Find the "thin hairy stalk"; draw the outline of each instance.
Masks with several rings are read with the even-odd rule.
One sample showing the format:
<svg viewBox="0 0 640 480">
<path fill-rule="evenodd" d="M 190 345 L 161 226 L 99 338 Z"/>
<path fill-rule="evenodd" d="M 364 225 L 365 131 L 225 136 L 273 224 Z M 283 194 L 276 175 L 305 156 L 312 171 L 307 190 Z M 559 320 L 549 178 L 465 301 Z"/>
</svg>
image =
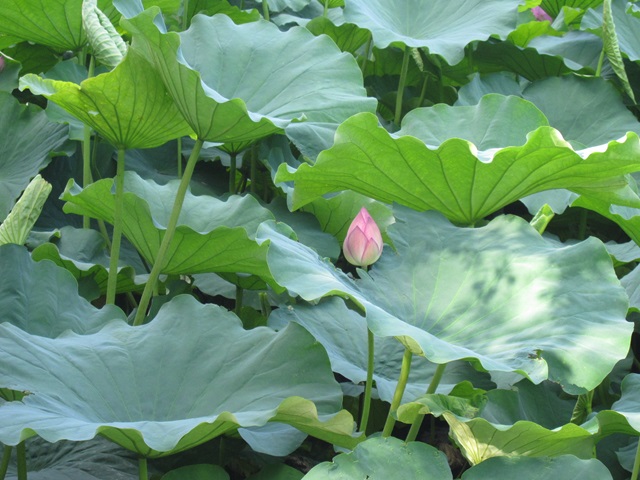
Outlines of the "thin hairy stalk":
<svg viewBox="0 0 640 480">
<path fill-rule="evenodd" d="M 178 138 L 177 141 L 177 175 L 179 179 L 181 179 L 183 174 L 182 169 L 182 138 Z"/>
<path fill-rule="evenodd" d="M 7 472 L 12 450 L 12 446 L 4 446 L 3 453 L 2 461 L 0 464 L 0 480 L 4 480 L 5 477 Z"/>
<path fill-rule="evenodd" d="M 360 426 L 360 431 L 365 432 L 367 428 L 369 419 L 373 379 L 374 361 L 374 351 L 375 347 L 374 336 L 370 329 L 367 328 L 368 340 L 368 346 L 367 351 L 368 355 L 367 364 L 367 375 L 366 379 L 362 412 Z"/>
<path fill-rule="evenodd" d="M 439 364 L 437 367 L 431 382 L 426 392 L 427 395 L 435 393 L 436 389 L 440 382 L 444 373 L 447 364 Z M 406 438 L 405 442 L 410 442 L 415 440 L 423 422 L 425 414 L 419 414 L 414 421 Z"/>
<path fill-rule="evenodd" d="M 26 446 L 24 440 L 16 445 L 17 469 L 17 476 L 18 480 L 27 480 L 27 471 L 26 450 Z"/>
<path fill-rule="evenodd" d="M 124 206 L 124 184 L 125 162 L 125 152 L 124 148 L 119 148 L 118 151 L 116 176 L 115 181 L 116 185 L 113 229 L 109 269 L 106 299 L 106 304 L 114 304 L 115 300 L 117 283 L 117 272 L 122 234 L 122 225 Z"/>
<path fill-rule="evenodd" d="M 243 303 L 243 293 L 244 291 L 242 287 L 238 286 L 236 286 L 235 311 L 234 309 L 234 311 L 237 316 L 240 317 L 241 312 Z"/>
<path fill-rule="evenodd" d="M 229 184 L 229 194 L 236 194 L 236 181 L 237 163 L 236 158 L 237 160 L 237 153 L 231 153 L 230 156 Z"/>
<path fill-rule="evenodd" d="M 204 141 L 198 138 L 195 143 L 192 151 L 186 165 L 185 170 L 177 191 L 173 207 L 164 236 L 156 256 L 155 261 L 142 294 L 133 324 L 135 326 L 142 324 L 146 315 L 147 310 L 159 276 L 164 265 L 165 257 L 174 234 L 187 190 Z"/>
<path fill-rule="evenodd" d="M 405 45 L 404 50 L 400 76 L 396 98 L 395 113 L 394 119 L 394 123 L 399 126 L 401 121 L 402 115 L 402 111 L 403 97 L 406 80 L 408 69 L 410 53 L 409 54 L 409 49 Z"/>
<path fill-rule="evenodd" d="M 396 421 L 393 415 L 397 410 L 400 405 L 406 386 L 410 372 L 412 357 L 412 353 L 409 349 L 405 349 L 402 362 L 398 383 L 396 387 L 387 418 L 382 433 L 382 437 L 389 437 L 393 430 Z"/>
<path fill-rule="evenodd" d="M 144 457 L 140 457 L 139 460 L 139 480 L 148 480 L 148 470 L 147 459 Z"/>
<path fill-rule="evenodd" d="M 327 17 L 328 13 L 329 5 L 329 0 L 325 0 L 324 3 L 323 17 Z"/>
<path fill-rule="evenodd" d="M 640 441 L 639 441 L 634 462 L 632 473 L 630 480 L 638 480 L 640 471 Z"/>
<path fill-rule="evenodd" d="M 263 14 L 264 19 L 268 21 L 270 20 L 270 16 L 269 9 L 268 5 L 267 0 L 262 0 L 262 4 Z"/>
</svg>

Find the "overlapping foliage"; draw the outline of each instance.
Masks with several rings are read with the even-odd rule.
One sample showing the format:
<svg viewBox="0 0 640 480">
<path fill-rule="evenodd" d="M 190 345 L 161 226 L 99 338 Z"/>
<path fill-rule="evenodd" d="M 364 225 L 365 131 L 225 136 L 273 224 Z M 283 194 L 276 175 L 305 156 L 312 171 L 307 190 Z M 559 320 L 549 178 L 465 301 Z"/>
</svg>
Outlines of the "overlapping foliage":
<svg viewBox="0 0 640 480">
<path fill-rule="evenodd" d="M 0 442 L 5 445 L 0 478 L 161 478 L 278 480 L 308 478 L 535 478 L 573 475 L 589 479 L 639 479 L 639 354 L 633 333 L 638 309 L 640 242 L 640 108 L 639 4 L 622 0 L 563 1 L 337 0 L 66 0 L 4 0 L 0 6 L 0 307 Z M 379 225 L 385 245 L 381 258 L 366 270 L 352 268 L 339 251 L 350 224 L 364 206 Z M 540 7 L 553 21 L 536 19 Z"/>
</svg>

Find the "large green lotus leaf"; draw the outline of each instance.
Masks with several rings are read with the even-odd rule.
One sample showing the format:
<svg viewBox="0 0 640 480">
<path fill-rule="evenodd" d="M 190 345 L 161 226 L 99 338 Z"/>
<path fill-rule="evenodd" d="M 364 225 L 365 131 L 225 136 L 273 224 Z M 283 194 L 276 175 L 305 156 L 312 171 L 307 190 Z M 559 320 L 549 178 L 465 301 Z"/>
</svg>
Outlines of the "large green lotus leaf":
<svg viewBox="0 0 640 480">
<path fill-rule="evenodd" d="M 594 7 L 602 3 L 602 0 L 542 0 L 541 6 L 550 16 L 555 17 L 559 15 L 565 6 L 578 9 L 585 10 L 591 7 Z"/>
<path fill-rule="evenodd" d="M 258 242 L 269 242 L 268 263 L 276 282 L 308 301 L 331 295 L 350 297 L 365 310 L 369 328 L 378 336 L 395 336 L 415 352 L 435 363 L 446 363 L 460 359 L 476 359 L 489 371 L 518 372 L 538 383 L 547 378 L 561 384 L 565 392 L 580 393 L 596 387 L 619 360 L 626 356 L 632 325 L 625 320 L 628 304 L 626 295 L 614 273 L 608 252 L 594 237 L 572 246 L 566 246 L 543 239 L 528 223 L 518 217 L 500 217 L 477 229 L 457 228 L 435 212 L 417 212 L 399 207 L 396 212 L 397 223 L 388 229 L 398 254 L 387 250 L 368 273 L 360 272 L 361 280 L 355 282 L 303 245 L 276 231 L 269 222 L 262 224 L 257 235 Z"/>
<path fill-rule="evenodd" d="M 453 478 L 447 459 L 444 453 L 433 447 L 421 442 L 414 442 L 406 443 L 394 437 L 382 438 L 378 437 L 369 439 L 357 446 L 353 452 L 340 454 L 334 458 L 332 462 L 324 462 L 311 469 L 302 479 L 307 480 L 379 480 L 387 478 L 418 478 L 426 480 L 449 480 Z"/>
<path fill-rule="evenodd" d="M 0 32 L 14 36 L 32 42 L 48 46 L 60 51 L 71 50 L 76 50 L 84 46 L 86 42 L 86 36 L 82 26 L 82 0 L 3 0 L 2 7 L 2 18 L 0 18 Z M 109 0 L 99 0 L 98 7 L 109 14 L 113 14 L 113 8 L 109 8 L 111 3 Z"/>
<path fill-rule="evenodd" d="M 232 196 L 225 202 L 209 196 L 198 196 L 188 193 L 185 199 L 176 231 L 168 250 L 162 274 L 189 274 L 213 272 L 250 273 L 269 280 L 270 276 L 266 261 L 266 246 L 258 246 L 252 237 L 262 221 L 273 219 L 272 213 L 260 206 L 253 196 Z M 173 181 L 161 186 L 150 180 L 145 180 L 132 172 L 125 172 L 123 233 L 149 263 L 153 264 L 166 229 L 179 181 Z M 64 212 L 86 215 L 112 223 L 115 207 L 115 200 L 112 191 L 113 179 L 103 179 L 83 189 L 71 181 L 62 196 L 67 202 Z"/>
<path fill-rule="evenodd" d="M 451 106 L 444 104 L 437 104 L 432 107 L 418 108 L 411 111 L 402 119 L 402 129 L 396 133 L 400 136 L 411 135 L 421 140 L 430 147 L 437 147 L 450 138 L 459 138 L 468 140 L 480 150 L 486 150 L 511 146 L 520 146 L 526 143 L 527 135 L 541 126 L 548 126 L 549 122 L 542 112 L 532 103 L 514 96 L 504 96 L 496 94 L 483 96 L 477 105 L 469 106 Z"/>
<path fill-rule="evenodd" d="M 522 480 L 547 480 L 551 478 L 562 478 L 568 480 L 612 480 L 611 474 L 605 465 L 595 459 L 580 459 L 571 455 L 562 455 L 554 458 L 544 457 L 539 458 L 523 457 L 497 457 L 491 458 L 473 467 L 465 472 L 462 477 L 463 480 L 485 480 L 489 478 L 496 480 L 511 480 L 515 478 Z"/>
<path fill-rule="evenodd" d="M 61 441 L 54 444 L 46 442 L 39 438 L 34 437 L 26 441 L 26 453 L 29 480 L 102 480 L 106 478 L 121 480 L 138 480 L 138 465 L 135 457 L 120 447 L 100 437 L 87 442 L 73 442 Z M 15 461 L 9 466 L 7 480 L 18 480 Z"/>
<path fill-rule="evenodd" d="M 4 220 L 20 194 L 27 186 L 32 178 L 49 163 L 49 156 L 51 152 L 60 147 L 67 138 L 68 127 L 49 122 L 44 112 L 37 107 L 21 105 L 10 93 L 0 92 L 0 130 L 5 141 L 0 142 L 0 219 Z"/>
<path fill-rule="evenodd" d="M 328 352 L 333 370 L 357 384 L 365 381 L 367 373 L 367 328 L 366 319 L 357 313 L 348 309 L 342 299 L 330 298 L 315 306 L 297 305 L 280 308 L 271 313 L 269 321 L 272 326 L 294 322 L 300 324 L 316 338 Z M 391 403 L 399 376 L 404 347 L 395 339 L 387 337 L 375 337 L 374 378 L 379 397 L 385 401 Z M 477 372 L 466 362 L 454 362 L 448 365 L 438 387 L 438 392 L 449 393 L 455 385 L 465 380 L 471 381 L 478 387 L 492 388 L 488 375 Z M 437 366 L 421 357 L 414 357 L 408 382 L 403 399 L 404 402 L 409 402 L 423 395 L 432 379 Z"/>
<path fill-rule="evenodd" d="M 78 295 L 78 284 L 70 273 L 49 261 L 35 262 L 24 247 L 10 244 L 0 246 L 0 312 L 0 322 L 8 322 L 31 334 L 53 338 L 68 330 L 80 333 L 94 331 L 101 327 L 109 320 L 117 318 L 124 319 L 124 313 L 116 306 L 107 306 L 100 310 Z"/>
<path fill-rule="evenodd" d="M 139 327 L 132 327 L 121 321 L 111 322 L 96 334 L 82 336 L 70 334 L 53 339 L 33 336 L 10 324 L 0 324 L 0 383 L 25 385 L 32 394 L 20 402 L 0 403 L 0 442 L 11 446 L 36 434 L 52 443 L 62 439 L 78 441 L 89 440 L 99 434 L 142 456 L 155 457 L 185 450 L 239 427 L 261 426 L 272 420 L 287 423 L 330 442 L 350 448 L 360 441 L 352 436 L 353 418 L 345 411 L 338 413 L 342 399 L 341 389 L 333 377 L 325 350 L 302 328 L 294 324 L 277 334 L 267 327 L 245 331 L 236 316 L 218 306 L 200 304 L 190 296 L 178 296 L 162 308 L 152 323 Z"/>
<path fill-rule="evenodd" d="M 380 48 L 384 48 L 395 42 L 401 42 L 410 47 L 427 47 L 431 53 L 441 55 L 451 65 L 457 64 L 464 56 L 464 46 L 475 40 L 485 40 L 491 36 L 506 37 L 516 26 L 518 1 L 509 0 L 469 1 L 460 0 L 450 1 L 444 0 L 425 2 L 417 0 L 392 1 L 388 0 L 351 0 L 345 3 L 344 15 L 346 20 L 372 32 L 375 45 Z"/>
<path fill-rule="evenodd" d="M 611 3 L 611 9 L 615 26 L 615 31 L 618 40 L 620 51 L 626 55 L 630 60 L 635 61 L 640 60 L 640 9 L 624 0 L 613 0 Z M 581 29 L 601 33 L 602 25 L 602 6 L 594 10 L 588 10 L 584 16 L 581 23 Z"/>
<path fill-rule="evenodd" d="M 601 78 L 585 78 L 574 76 L 567 76 L 559 78 L 551 78 L 533 83 L 523 90 L 523 97 L 536 105 L 547 117 L 551 126 L 559 130 L 566 139 L 576 148 L 594 147 L 622 137 L 628 132 L 640 133 L 640 123 L 626 107 L 621 96 L 610 83 Z"/>
<path fill-rule="evenodd" d="M 594 147 L 622 137 L 629 131 L 640 133 L 640 124 L 625 106 L 620 95 L 610 83 L 601 78 L 586 78 L 574 76 L 563 76 L 550 78 L 534 82 L 522 90 L 514 80 L 503 77 L 494 77 L 487 80 L 477 77 L 461 88 L 459 104 L 470 105 L 480 103 L 485 95 L 490 92 L 507 93 L 520 96 L 532 103 L 545 115 L 551 126 L 560 131 L 564 138 L 576 148 Z"/>
<path fill-rule="evenodd" d="M 579 154 L 562 138 L 558 131 L 549 127 L 541 127 L 529 134 L 525 145 L 504 148 L 494 152 L 478 152 L 474 145 L 467 141 L 455 138 L 447 140 L 436 149 L 430 149 L 420 140 L 411 136 L 394 137 L 381 127 L 373 114 L 363 113 L 349 118 L 338 129 L 334 146 L 320 154 L 314 166 L 303 164 L 295 171 L 282 164 L 275 181 L 294 181 L 293 208 L 299 208 L 326 193 L 349 189 L 387 203 L 395 202 L 419 210 L 438 210 L 454 222 L 472 224 L 506 205 L 533 193 L 558 188 L 566 188 L 575 192 L 616 197 L 618 202 L 630 206 L 638 206 L 638 196 L 628 190 L 628 181 L 621 175 L 640 170 L 640 142 L 636 134 L 630 132 L 625 138 Z"/>
<path fill-rule="evenodd" d="M 113 71 L 84 80 L 80 85 L 71 82 L 46 79 L 30 74 L 23 77 L 20 84 L 22 89 L 28 88 L 35 94 L 43 95 L 63 108 L 97 131 L 117 148 L 149 148 L 161 145 L 170 140 L 189 134 L 191 130 L 169 96 L 161 79 L 139 52 L 131 49 L 124 59 Z"/>
<path fill-rule="evenodd" d="M 109 252 L 104 238 L 99 232 L 89 229 L 76 229 L 70 226 L 60 228 L 59 238 L 53 239 L 53 243 L 45 243 L 35 248 L 32 254 L 33 259 L 37 261 L 46 259 L 51 261 L 71 272 L 79 283 L 89 282 L 96 286 L 102 294 L 106 293 L 109 262 Z M 123 248 L 119 257 L 117 288 L 118 293 L 137 291 L 142 289 L 147 278 L 145 267 L 136 252 Z"/>
<path fill-rule="evenodd" d="M 159 11 L 151 9 L 122 23 L 134 35 L 134 48 L 139 48 L 163 78 L 169 92 L 187 121 L 200 139 L 225 143 L 228 151 L 239 151 L 257 139 L 276 133 L 287 132 L 294 140 L 312 137 L 319 132 L 311 127 L 316 124 L 321 132 L 328 127 L 332 135 L 338 124 L 355 113 L 375 110 L 375 99 L 367 98 L 362 82 L 362 76 L 353 56 L 341 52 L 327 37 L 315 37 L 305 29 L 295 27 L 284 33 L 266 20 L 237 26 L 225 15 L 205 16 L 196 14 L 188 31 L 179 34 L 159 29 L 153 21 Z M 294 127 L 294 123 L 306 119 L 305 125 Z M 299 148 L 304 150 L 305 142 L 298 141 Z"/>
</svg>

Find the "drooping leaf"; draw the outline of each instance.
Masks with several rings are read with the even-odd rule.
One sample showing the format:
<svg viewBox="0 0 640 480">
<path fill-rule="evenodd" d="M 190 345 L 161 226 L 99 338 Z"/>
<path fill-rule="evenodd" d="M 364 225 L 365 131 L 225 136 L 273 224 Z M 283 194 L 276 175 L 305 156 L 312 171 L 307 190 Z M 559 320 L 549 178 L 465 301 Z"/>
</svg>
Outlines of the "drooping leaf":
<svg viewBox="0 0 640 480">
<path fill-rule="evenodd" d="M 418 0 L 392 1 L 376 0 L 352 0 L 346 3 L 344 12 L 345 20 L 371 31 L 375 45 L 380 48 L 385 48 L 395 42 L 401 42 L 410 47 L 427 47 L 432 54 L 440 55 L 451 65 L 457 64 L 464 57 L 464 46 L 475 40 L 484 40 L 493 35 L 503 38 L 516 27 L 518 1 L 482 1 L 442 0 L 425 3 Z"/>
<path fill-rule="evenodd" d="M 303 28 L 295 28 L 283 33 L 272 23 L 261 21 L 236 26 L 226 15 L 194 16 L 190 29 L 180 34 L 159 29 L 153 21 L 159 11 L 152 9 L 122 23 L 133 35 L 134 41 L 161 76 L 177 106 L 200 139 L 225 143 L 226 151 L 235 152 L 240 151 L 256 140 L 274 133 L 287 133 L 304 153 L 330 145 L 333 133 L 338 124 L 356 112 L 375 110 L 375 100 L 366 97 L 361 74 L 353 56 L 340 51 L 328 38 L 314 36 Z M 208 55 L 200 55 L 204 48 Z"/>
<path fill-rule="evenodd" d="M 0 271 L 4 272 L 0 278 L 0 322 L 8 322 L 33 335 L 55 338 L 67 330 L 82 333 L 94 331 L 103 326 L 110 319 L 124 319 L 124 313 L 117 307 L 110 305 L 100 310 L 78 295 L 78 285 L 70 273 L 48 261 L 37 262 L 33 261 L 24 247 L 12 244 L 0 246 Z"/>
<path fill-rule="evenodd" d="M 518 457 L 512 457 L 504 456 L 491 458 L 473 467 L 464 473 L 462 477 L 463 480 L 485 480 L 489 478 L 496 480 L 509 480 L 516 478 L 523 480 L 540 480 L 552 478 L 557 478 L 581 480 L 612 480 L 611 474 L 604 464 L 595 459 L 580 459 L 571 455 L 563 455 L 556 457 L 545 457 L 533 458 L 524 456 Z"/>
<path fill-rule="evenodd" d="M 625 320 L 628 305 L 626 295 L 614 274 L 609 256 L 602 244 L 593 238 L 572 246 L 564 246 L 544 239 L 526 222 L 516 217 L 498 217 L 483 228 L 469 229 L 455 227 L 435 212 L 420 213 L 398 208 L 395 216 L 402 219 L 388 229 L 398 254 L 387 250 L 368 273 L 360 272 L 361 280 L 355 282 L 306 247 L 277 232 L 268 222 L 260 227 L 257 236 L 259 242 L 269 241 L 268 263 L 275 280 L 291 292 L 309 301 L 333 294 L 351 298 L 365 310 L 369 329 L 378 336 L 394 336 L 413 351 L 436 363 L 446 363 L 459 359 L 475 358 L 489 371 L 518 372 L 538 383 L 547 378 L 561 384 L 566 392 L 581 393 L 597 386 L 619 360 L 626 356 L 632 325 Z M 556 332 L 552 337 L 547 334 L 550 329 Z M 563 325 L 562 332 L 555 327 Z"/>
<path fill-rule="evenodd" d="M 272 213 L 260 206 L 253 196 L 232 196 L 225 202 L 209 196 L 198 196 L 187 194 L 178 222 L 177 229 L 168 250 L 162 272 L 166 274 L 190 274 L 211 272 L 250 273 L 269 281 L 271 277 L 266 262 L 266 246 L 260 246 L 253 240 L 257 227 L 263 221 L 273 219 Z M 143 179 L 133 172 L 126 172 L 125 179 L 123 233 L 151 266 L 154 262 L 168 223 L 179 181 L 175 180 L 165 185 L 159 185 L 152 181 Z M 112 178 L 95 182 L 83 190 L 71 181 L 61 199 L 68 201 L 65 207 L 65 212 L 89 216 L 112 223 L 115 209 Z"/>
<path fill-rule="evenodd" d="M 602 3 L 602 0 L 542 0 L 540 5 L 550 16 L 555 18 L 561 12 L 563 7 L 577 8 L 583 10 L 594 7 Z"/>
<path fill-rule="evenodd" d="M 33 93 L 43 95 L 53 101 L 104 136 L 113 146 L 124 149 L 135 148 L 150 148 L 190 133 L 190 129 L 167 93 L 160 77 L 154 74 L 146 60 L 135 49 L 130 49 L 124 60 L 111 72 L 87 79 L 80 84 L 46 79 L 33 75 L 27 75 L 21 78 L 21 89 L 29 88 Z"/>
<path fill-rule="evenodd" d="M 342 51 L 354 53 L 370 39 L 370 31 L 360 28 L 354 24 L 344 23 L 336 26 L 328 17 L 321 16 L 313 19 L 306 24 L 306 28 L 315 35 L 319 35 L 324 34 L 330 37 Z"/>
<path fill-rule="evenodd" d="M 364 113 L 351 117 L 338 128 L 335 145 L 330 149 L 322 152 L 314 166 L 303 164 L 295 172 L 283 165 L 279 168 L 276 181 L 294 181 L 293 208 L 299 208 L 326 193 L 349 189 L 387 203 L 395 202 L 419 210 L 438 210 L 454 222 L 472 224 L 506 205 L 533 193 L 558 188 L 565 188 L 578 193 L 588 192 L 592 195 L 609 195 L 628 187 L 628 181 L 620 176 L 640 169 L 640 163 L 633 159 L 640 153 L 640 142 L 636 134 L 630 133 L 623 140 L 577 154 L 556 130 L 548 127 L 540 127 L 529 135 L 524 145 L 478 154 L 476 149 L 470 142 L 454 138 L 447 140 L 434 151 L 414 136 L 394 137 L 378 125 L 377 117 Z M 632 207 L 638 204 L 637 196 L 625 189 L 626 199 L 617 200 Z"/>
<path fill-rule="evenodd" d="M 307 480 L 361 480 L 381 478 L 420 478 L 426 480 L 447 480 L 453 477 L 444 453 L 431 446 L 421 442 L 414 442 L 406 443 L 393 437 L 383 438 L 369 438 L 357 446 L 353 452 L 341 454 L 334 458 L 332 462 L 324 462 L 311 469 L 302 479 Z"/>
<path fill-rule="evenodd" d="M 5 219 L 17 198 L 37 173 L 49 163 L 49 157 L 50 153 L 61 146 L 67 137 L 68 127 L 49 122 L 45 113 L 34 106 L 23 106 L 9 93 L 0 92 L 0 130 L 4 138 L 12 140 L 0 142 L 0 218 Z"/>
<path fill-rule="evenodd" d="M 2 7 L 2 18 L 0 18 L 0 32 L 12 35 L 28 41 L 48 46 L 60 51 L 81 49 L 86 42 L 86 36 L 82 26 L 82 0 L 4 0 Z M 111 3 L 107 0 L 100 0 L 98 4 L 100 9 L 104 11 Z"/>
<path fill-rule="evenodd" d="M 612 11 L 612 0 L 604 0 L 603 5 L 603 23 L 602 32 L 605 52 L 607 57 L 625 92 L 634 103 L 635 99 L 625 68 L 623 59 L 621 54 Z"/>
<path fill-rule="evenodd" d="M 611 12 L 619 46 L 621 52 L 634 62 L 640 60 L 640 12 L 637 7 L 623 0 L 615 0 L 611 2 Z M 580 27 L 581 29 L 596 33 L 602 33 L 603 15 L 603 7 L 592 9 L 587 11 L 582 20 Z M 601 0 L 597 4 L 603 3 Z"/>
<path fill-rule="evenodd" d="M 353 419 L 346 411 L 339 412 L 342 395 L 330 369 L 326 353 L 304 329 L 294 325 L 278 333 L 265 328 L 245 331 L 236 316 L 219 307 L 200 304 L 189 296 L 178 296 L 162 308 L 152 323 L 139 327 L 132 327 L 121 321 L 111 322 L 96 334 L 81 336 L 70 334 L 53 339 L 32 336 L 8 323 L 0 325 L 0 384 L 22 385 L 33 393 L 20 402 L 0 403 L 0 441 L 12 445 L 37 434 L 51 443 L 63 439 L 82 441 L 94 438 L 98 433 L 128 449 L 146 457 L 157 457 L 185 450 L 239 427 L 259 426 L 273 420 L 288 423 L 330 442 L 352 448 L 360 440 L 352 437 Z"/>
</svg>

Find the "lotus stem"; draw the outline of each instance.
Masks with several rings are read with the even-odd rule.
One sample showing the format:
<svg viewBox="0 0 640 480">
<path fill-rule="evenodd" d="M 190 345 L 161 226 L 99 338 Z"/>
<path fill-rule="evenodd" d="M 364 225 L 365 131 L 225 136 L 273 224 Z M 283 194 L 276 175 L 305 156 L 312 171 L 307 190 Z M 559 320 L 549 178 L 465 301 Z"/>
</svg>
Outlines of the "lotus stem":
<svg viewBox="0 0 640 480">
<path fill-rule="evenodd" d="M 373 379 L 375 339 L 373 334 L 370 329 L 367 328 L 368 342 L 368 346 L 367 373 L 365 385 L 364 397 L 362 415 L 361 414 L 360 430 L 366 434 L 370 412 L 371 399 Z"/>
<path fill-rule="evenodd" d="M 229 182 L 229 194 L 236 194 L 236 178 L 237 166 L 236 161 L 237 157 L 237 153 L 230 153 L 230 159 Z"/>
<path fill-rule="evenodd" d="M 83 158 L 83 189 L 93 182 L 91 170 L 91 127 L 84 123 L 82 152 Z M 94 67 L 94 58 L 91 54 L 88 69 L 88 78 L 93 77 Z M 83 229 L 90 229 L 90 217 L 87 215 L 83 215 Z"/>
<path fill-rule="evenodd" d="M 243 288 L 239 286 L 236 286 L 235 311 L 234 309 L 234 311 L 237 316 L 240 317 L 241 312 L 243 303 Z"/>
<path fill-rule="evenodd" d="M 182 138 L 178 138 L 177 141 L 177 175 L 180 180 L 182 177 Z"/>
<path fill-rule="evenodd" d="M 398 88 L 396 99 L 395 112 L 394 123 L 399 127 L 402 117 L 402 109 L 404 89 L 408 70 L 409 60 L 410 55 L 409 50 L 406 46 L 404 48 L 403 57 Z"/>
<path fill-rule="evenodd" d="M 257 187 L 258 167 L 258 153 L 257 144 L 253 144 L 251 149 L 250 170 L 250 181 L 251 179 L 250 188 L 250 194 L 257 195 L 256 185 Z"/>
<path fill-rule="evenodd" d="M 633 467 L 632 474 L 630 478 L 630 480 L 638 480 L 639 476 L 640 468 L 640 440 L 639 440 Z"/>
<path fill-rule="evenodd" d="M 164 236 L 156 256 L 156 258 L 140 300 L 138 309 L 133 324 L 135 326 L 142 324 L 159 276 L 164 265 L 165 257 L 174 234 L 187 190 L 204 141 L 200 139 L 197 139 L 186 165 L 185 170 L 177 191 L 173 207 Z"/>
<path fill-rule="evenodd" d="M 184 0 L 183 5 L 182 27 L 182 30 L 186 30 L 188 26 L 188 16 L 189 4 L 189 0 Z"/>
<path fill-rule="evenodd" d="M 372 36 L 370 33 L 367 42 L 365 46 L 364 58 L 363 60 L 362 67 L 363 79 L 366 73 L 366 69 L 371 51 L 372 45 Z"/>
<path fill-rule="evenodd" d="M 139 479 L 142 480 L 148 480 L 148 468 L 147 461 L 146 457 L 139 457 Z"/>
<path fill-rule="evenodd" d="M 3 454 L 2 461 L 0 465 L 0 480 L 4 480 L 5 477 L 7 472 L 12 450 L 12 446 L 6 445 L 5 444 Z"/>
<path fill-rule="evenodd" d="M 444 373 L 447 363 L 438 365 L 435 372 L 431 382 L 426 392 L 427 396 L 428 395 L 435 393 Z M 412 425 L 408 434 L 405 441 L 408 443 L 415 440 L 423 422 L 425 414 L 418 414 Z"/>
<path fill-rule="evenodd" d="M 16 445 L 17 469 L 17 476 L 18 480 L 27 480 L 27 471 L 26 450 L 26 446 L 24 440 Z"/>
<path fill-rule="evenodd" d="M 265 20 L 270 21 L 270 17 L 268 4 L 267 0 L 262 0 L 263 16 Z"/>
<path fill-rule="evenodd" d="M 109 270 L 107 287 L 106 304 L 114 304 L 115 300 L 117 285 L 117 272 L 119 260 L 119 255 L 121 243 L 124 206 L 124 185 L 125 163 L 125 152 L 124 148 L 118 148 L 117 169 L 115 181 L 116 186 L 115 197 L 115 201 L 112 242 L 111 247 Z"/>
<path fill-rule="evenodd" d="M 327 18 L 329 6 L 329 0 L 325 0 L 324 3 L 324 7 L 323 16 Z"/>
<path fill-rule="evenodd" d="M 393 415 L 397 410 L 400 405 L 407 383 L 410 371 L 412 358 L 412 351 L 405 347 L 398 383 L 396 387 L 387 418 L 383 429 L 382 436 L 384 438 L 390 436 L 393 430 L 396 421 Z"/>
</svg>

